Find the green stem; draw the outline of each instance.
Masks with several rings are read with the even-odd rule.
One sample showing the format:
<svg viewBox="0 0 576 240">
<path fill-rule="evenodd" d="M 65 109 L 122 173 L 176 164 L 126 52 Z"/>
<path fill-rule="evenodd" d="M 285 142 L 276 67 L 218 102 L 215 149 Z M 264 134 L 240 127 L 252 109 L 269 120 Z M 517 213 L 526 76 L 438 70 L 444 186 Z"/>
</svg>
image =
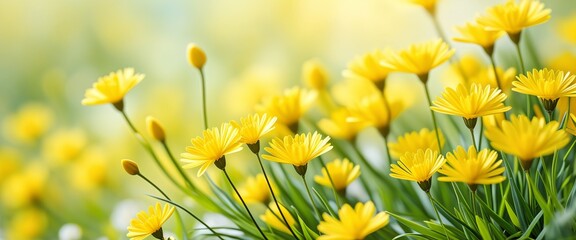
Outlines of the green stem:
<svg viewBox="0 0 576 240">
<path fill-rule="evenodd" d="M 318 219 L 321 219 L 320 213 L 315 204 L 312 196 L 307 182 L 304 176 L 305 175 L 301 175 L 303 181 L 306 189 L 307 191 L 308 196 L 313 207 L 317 216 L 318 216 Z"/>
<path fill-rule="evenodd" d="M 475 201 L 476 196 L 476 192 L 475 190 L 471 190 L 471 202 L 473 210 L 473 212 L 475 216 L 477 215 L 476 206 L 476 199 Z"/>
<path fill-rule="evenodd" d="M 480 133 L 478 143 L 478 149 L 481 149 L 482 145 L 483 132 L 484 128 L 483 120 L 484 119 L 480 118 Z"/>
<path fill-rule="evenodd" d="M 474 130 L 473 128 L 469 128 L 470 133 L 471 135 L 473 146 L 477 149 L 479 149 L 479 147 L 476 147 L 476 142 L 474 134 Z"/>
<path fill-rule="evenodd" d="M 224 173 L 228 181 L 237 195 L 241 201 L 243 205 L 247 211 L 251 219 L 264 239 L 268 239 L 259 226 L 256 221 L 252 214 L 247 205 L 243 199 L 239 192 L 233 183 L 227 172 L 225 168 L 221 170 L 224 172 Z"/>
<path fill-rule="evenodd" d="M 521 73 L 524 74 L 526 73 L 525 67 L 521 50 L 519 44 L 520 44 L 519 42 L 514 44 L 519 58 Z"/>
<path fill-rule="evenodd" d="M 494 73 L 495 80 L 497 84 L 497 87 L 502 90 L 503 93 L 504 91 L 504 90 L 500 81 L 499 76 L 497 72 L 497 69 L 493 55 L 489 55 L 490 62 Z"/>
<path fill-rule="evenodd" d="M 161 143 L 164 149 L 167 153 L 174 166 L 182 177 L 186 183 L 191 189 L 195 190 L 196 188 L 197 187 L 193 184 L 188 176 L 180 166 L 177 162 L 170 150 L 169 147 L 165 141 L 161 141 Z"/>
<path fill-rule="evenodd" d="M 279 211 L 283 221 L 288 229 L 295 239 L 299 239 L 293 231 L 291 227 L 281 209 L 278 201 L 276 197 L 264 167 L 261 159 L 258 153 L 254 153 L 257 157 L 260 166 L 263 174 L 267 183 L 269 190 Z M 270 212 L 274 213 L 272 210 Z"/>
<path fill-rule="evenodd" d="M 434 210 L 437 217 L 445 233 L 447 239 L 449 239 L 449 236 L 446 228 L 442 221 L 438 211 L 435 205 L 432 197 L 429 191 L 426 192 L 426 193 Z"/>
<path fill-rule="evenodd" d="M 450 39 L 446 36 L 444 32 L 441 28 L 437 18 L 436 15 L 431 13 L 430 16 L 432 20 L 434 28 L 441 39 L 447 44 L 452 47 L 450 43 Z M 457 54 L 454 54 L 452 58 L 451 57 L 449 61 L 456 66 L 457 70 L 466 82 L 468 82 L 468 78 L 458 58 Z"/>
<path fill-rule="evenodd" d="M 390 153 L 389 144 L 388 146 L 388 141 L 387 137 L 383 137 L 385 145 L 386 145 L 385 147 L 388 161 L 388 165 L 390 165 L 392 162 L 392 158 Z"/>
<path fill-rule="evenodd" d="M 435 133 L 439 148 L 440 153 L 442 153 L 442 148 L 439 134 L 439 130 L 435 114 L 433 110 L 429 108 L 432 106 L 432 103 L 428 86 L 425 83 L 425 91 L 428 103 L 430 114 L 431 112 L 434 127 Z"/>
<path fill-rule="evenodd" d="M 199 70 L 201 78 L 202 97 L 202 103 L 203 117 L 204 129 L 208 129 L 208 120 L 207 115 L 208 115 L 207 111 L 206 94 L 206 88 L 205 77 L 203 69 L 199 69 Z"/>
<path fill-rule="evenodd" d="M 151 145 L 148 142 L 139 132 L 135 127 L 125 112 L 125 111 L 121 110 L 120 112 L 131 129 L 136 138 L 145 149 L 152 157 L 156 163 L 160 168 L 165 175 L 180 189 L 184 192 L 187 192 L 185 188 L 179 184 L 178 183 L 167 170 L 155 153 L 152 149 Z"/>
</svg>

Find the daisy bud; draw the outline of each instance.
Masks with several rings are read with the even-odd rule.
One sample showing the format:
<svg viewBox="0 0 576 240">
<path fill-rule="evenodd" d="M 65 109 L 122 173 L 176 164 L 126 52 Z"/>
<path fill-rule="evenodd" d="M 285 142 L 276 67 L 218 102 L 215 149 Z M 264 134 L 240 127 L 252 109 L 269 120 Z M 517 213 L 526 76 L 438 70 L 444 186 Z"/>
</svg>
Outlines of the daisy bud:
<svg viewBox="0 0 576 240">
<path fill-rule="evenodd" d="M 206 62 L 206 56 L 203 50 L 195 44 L 194 43 L 190 43 L 187 48 L 187 53 L 188 61 L 190 64 L 198 69 L 202 69 Z"/>
<path fill-rule="evenodd" d="M 131 160 L 127 159 L 123 159 L 121 162 L 124 169 L 129 175 L 138 175 L 140 174 L 139 169 L 137 163 Z"/>
<path fill-rule="evenodd" d="M 316 60 L 309 60 L 303 64 L 303 78 L 306 85 L 314 89 L 324 89 L 328 82 L 328 78 L 327 73 L 324 67 Z"/>
<path fill-rule="evenodd" d="M 156 140 L 162 142 L 164 142 L 166 137 L 165 136 L 165 132 L 162 126 L 158 121 L 158 120 L 151 116 L 146 117 L 146 124 L 148 133 Z"/>
</svg>

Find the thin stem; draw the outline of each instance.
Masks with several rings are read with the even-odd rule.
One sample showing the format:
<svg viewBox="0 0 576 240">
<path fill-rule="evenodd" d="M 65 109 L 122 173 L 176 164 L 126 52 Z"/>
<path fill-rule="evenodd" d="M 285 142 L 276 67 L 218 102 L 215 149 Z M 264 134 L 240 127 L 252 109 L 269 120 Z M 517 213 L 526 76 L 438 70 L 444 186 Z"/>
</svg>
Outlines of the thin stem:
<svg viewBox="0 0 576 240">
<path fill-rule="evenodd" d="M 520 68 L 522 72 L 522 74 L 526 74 L 525 67 L 521 51 L 519 44 L 521 43 L 516 43 L 518 44 L 514 44 L 518 55 L 520 64 Z"/>
<path fill-rule="evenodd" d="M 386 145 L 385 147 L 388 161 L 388 165 L 390 165 L 392 162 L 392 158 L 390 153 L 389 144 L 388 146 L 388 141 L 387 137 L 383 137 L 385 145 Z"/>
<path fill-rule="evenodd" d="M 279 211 L 282 218 L 286 226 L 287 227 L 294 238 L 299 239 L 293 231 L 291 227 L 281 209 L 278 201 L 276 197 L 268 177 L 264 167 L 261 159 L 258 153 L 254 153 L 257 157 L 260 166 L 263 174 L 264 176 L 270 192 Z M 274 213 L 272 210 L 270 212 Z"/>
<path fill-rule="evenodd" d="M 497 69 L 493 55 L 494 54 L 490 55 L 489 56 L 490 61 L 494 74 L 494 75 L 498 88 L 504 91 L 501 84 L 498 73 L 497 74 Z"/>
<path fill-rule="evenodd" d="M 170 150 L 169 147 L 165 141 L 161 141 L 161 143 L 164 149 L 167 153 L 170 159 L 186 183 L 191 189 L 195 190 L 196 188 L 196 186 L 191 182 L 190 178 L 186 175 L 184 171 L 177 162 Z"/>
<path fill-rule="evenodd" d="M 247 205 L 238 191 L 232 181 L 224 167 L 222 170 L 224 173 L 228 181 L 237 195 L 241 201 L 243 205 L 247 211 L 251 219 L 264 239 L 268 239 L 259 226 L 256 221 L 252 214 Z"/>
<path fill-rule="evenodd" d="M 471 202 L 473 209 L 474 216 L 475 215 L 477 215 L 475 197 L 476 199 L 476 192 L 475 190 L 471 190 Z"/>
<path fill-rule="evenodd" d="M 437 18 L 436 19 L 436 14 L 430 13 L 431 18 L 435 29 L 440 38 L 450 46 L 452 47 L 450 43 L 450 39 L 446 37 L 446 36 L 444 32 L 441 28 L 440 24 Z M 464 78 L 465 82 L 467 82 L 468 78 L 465 71 L 456 54 L 455 53 L 451 59 L 450 57 L 450 62 L 455 65 L 460 75 Z"/>
<path fill-rule="evenodd" d="M 206 88 L 205 77 L 203 69 L 199 69 L 199 70 L 201 78 L 202 97 L 202 103 L 203 117 L 204 129 L 208 129 L 208 120 L 207 115 L 208 115 L 207 111 L 206 94 Z"/>
<path fill-rule="evenodd" d="M 310 191 L 309 187 L 305 178 L 302 174 L 301 176 L 303 181 L 309 197 L 311 203 L 314 209 L 316 214 L 318 217 L 318 219 L 322 219 L 321 218 L 320 214 L 313 200 L 313 198 Z"/>
<path fill-rule="evenodd" d="M 437 208 L 436 208 L 432 197 L 429 191 L 426 192 L 426 193 L 429 199 L 437 217 L 445 233 L 447 239 L 449 239 L 449 236 L 446 228 L 442 221 L 438 211 L 437 212 Z"/>
<path fill-rule="evenodd" d="M 431 109 L 430 108 L 432 105 L 432 103 L 428 86 L 425 83 L 425 91 L 428 103 L 430 114 L 431 112 L 434 128 L 436 137 L 439 148 L 440 153 L 442 153 L 442 148 L 439 133 L 439 129 L 437 123 L 437 122 L 434 111 Z"/>
<path fill-rule="evenodd" d="M 479 147 L 476 147 L 476 142 L 474 134 L 474 130 L 473 128 L 469 128 L 470 133 L 471 135 L 473 146 L 477 149 L 479 149 Z"/>
</svg>

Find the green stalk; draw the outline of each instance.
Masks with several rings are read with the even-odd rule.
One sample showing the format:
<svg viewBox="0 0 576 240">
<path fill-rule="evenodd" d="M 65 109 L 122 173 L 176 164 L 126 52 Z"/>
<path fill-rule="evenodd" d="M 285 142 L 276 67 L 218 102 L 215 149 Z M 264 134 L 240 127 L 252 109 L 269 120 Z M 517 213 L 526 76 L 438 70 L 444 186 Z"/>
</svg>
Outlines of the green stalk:
<svg viewBox="0 0 576 240">
<path fill-rule="evenodd" d="M 447 239 L 449 239 L 449 236 L 446 228 L 443 222 L 435 205 L 432 197 L 429 191 L 426 191 L 426 193 L 432 206 L 439 221 L 445 233 Z"/>
<path fill-rule="evenodd" d="M 204 71 L 201 67 L 199 70 L 201 78 L 202 99 L 203 120 L 204 125 L 204 129 L 208 129 L 208 120 L 207 115 L 208 115 L 207 111 L 206 96 L 206 87 Z"/>
<path fill-rule="evenodd" d="M 439 148 L 440 153 L 442 153 L 442 146 L 439 144 L 441 143 L 439 134 L 439 130 L 435 114 L 433 110 L 429 108 L 432 106 L 432 103 L 428 86 L 425 83 L 425 91 L 428 103 L 430 114 L 431 112 L 434 127 L 435 133 Z"/>
<path fill-rule="evenodd" d="M 312 196 L 308 185 L 304 175 L 301 175 L 303 181 L 306 189 L 307 191 L 308 196 L 313 207 L 317 216 L 318 216 L 318 219 L 321 219 L 321 217 L 320 213 L 315 204 Z"/>
<path fill-rule="evenodd" d="M 161 141 L 161 143 L 164 149 L 167 153 L 170 159 L 186 183 L 192 190 L 196 190 L 196 186 L 193 184 L 188 176 L 177 162 L 169 148 L 169 147 L 165 141 Z"/>
<path fill-rule="evenodd" d="M 224 169 L 226 168 L 222 168 L 222 170 L 224 173 L 228 181 L 237 195 L 241 201 L 243 205 L 247 211 L 251 219 L 264 239 L 268 239 L 259 226 L 256 221 L 252 214 L 247 205 L 243 199 L 239 192 L 233 183 L 226 170 Z"/>
</svg>

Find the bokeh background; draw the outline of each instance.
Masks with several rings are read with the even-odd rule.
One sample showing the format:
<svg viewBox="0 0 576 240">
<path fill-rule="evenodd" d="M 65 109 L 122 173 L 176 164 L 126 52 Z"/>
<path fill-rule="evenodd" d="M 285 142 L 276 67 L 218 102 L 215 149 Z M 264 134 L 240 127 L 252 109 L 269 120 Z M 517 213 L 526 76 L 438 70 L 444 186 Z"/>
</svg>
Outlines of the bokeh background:
<svg viewBox="0 0 576 240">
<path fill-rule="evenodd" d="M 168 142 L 176 154 L 184 150 L 190 138 L 202 133 L 199 74 L 186 62 L 186 45 L 192 41 L 202 47 L 209 57 L 206 67 L 209 117 L 211 126 L 252 112 L 254 106 L 262 97 L 280 92 L 283 88 L 302 84 L 302 64 L 308 59 L 318 59 L 329 71 L 331 85 L 342 80 L 342 71 L 354 56 L 379 48 L 401 49 L 411 43 L 439 38 L 425 9 L 402 0 L 283 0 L 199 1 L 111 0 L 89 1 L 63 0 L 0 0 L 0 239 L 124 239 L 129 219 L 152 202 L 146 195 L 155 192 L 141 181 L 124 173 L 120 165 L 120 158 L 137 159 L 143 172 L 170 191 L 171 186 L 158 171 L 130 132 L 120 115 L 109 105 L 90 107 L 80 105 L 84 92 L 99 77 L 125 67 L 132 67 L 147 77 L 126 97 L 126 108 L 139 129 L 144 130 L 144 118 L 149 115 L 156 117 L 165 127 L 169 137 Z M 576 2 L 565 0 L 545 0 L 546 6 L 552 9 L 552 19 L 547 23 L 529 29 L 527 33 L 539 62 L 528 63 L 533 66 L 544 65 L 576 72 Z M 439 0 L 437 14 L 441 27 L 449 37 L 455 36 L 454 27 L 472 19 L 489 6 L 502 2 L 495 0 Z M 418 97 L 421 93 L 411 89 L 409 84 L 419 84 L 413 76 L 394 74 L 391 81 L 407 94 Z M 514 66 L 514 55 L 507 37 L 498 42 L 498 61 Z M 461 58 L 467 54 L 481 55 L 480 49 L 470 45 L 451 42 Z M 432 73 L 438 89 L 451 79 L 444 66 Z M 423 108 L 415 108 L 399 118 L 409 122 Z M 194 204 L 192 199 L 181 199 L 185 203 Z"/>
</svg>

